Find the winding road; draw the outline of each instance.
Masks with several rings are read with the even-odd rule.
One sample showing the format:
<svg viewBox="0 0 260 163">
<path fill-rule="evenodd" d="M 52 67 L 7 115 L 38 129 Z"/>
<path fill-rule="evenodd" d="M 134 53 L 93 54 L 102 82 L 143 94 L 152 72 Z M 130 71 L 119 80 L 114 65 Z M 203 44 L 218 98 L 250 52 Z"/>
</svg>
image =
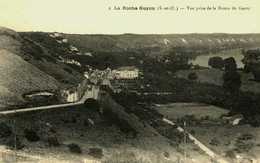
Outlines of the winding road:
<svg viewBox="0 0 260 163">
<path fill-rule="evenodd" d="M 99 89 L 99 87 L 97 86 L 93 86 L 91 90 L 85 92 L 85 93 L 79 101 L 72 103 L 59 104 L 44 106 L 35 107 L 27 108 L 16 109 L 14 110 L 0 111 L 0 115 L 5 115 L 18 113 L 34 111 L 43 110 L 54 109 L 67 107 L 72 106 L 80 105 L 84 104 L 84 102 L 88 99 L 92 98 L 93 99 L 98 99 Z"/>
</svg>

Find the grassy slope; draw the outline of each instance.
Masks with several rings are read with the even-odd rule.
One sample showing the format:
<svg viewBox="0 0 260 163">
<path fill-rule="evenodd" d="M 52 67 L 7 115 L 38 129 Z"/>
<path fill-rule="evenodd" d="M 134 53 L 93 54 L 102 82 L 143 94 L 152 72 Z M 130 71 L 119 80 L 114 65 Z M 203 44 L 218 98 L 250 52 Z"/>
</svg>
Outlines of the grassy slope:
<svg viewBox="0 0 260 163">
<path fill-rule="evenodd" d="M 141 135 L 134 138 L 123 132 L 116 126 L 105 118 L 105 117 L 92 110 L 83 106 L 79 106 L 72 108 L 64 108 L 64 110 L 56 110 L 37 112 L 29 114 L 22 114 L 12 117 L 2 118 L 1 122 L 6 122 L 9 126 L 13 126 L 13 120 L 16 120 L 16 133 L 19 139 L 26 147 L 20 151 L 25 151 L 29 154 L 40 156 L 48 160 L 41 160 L 44 161 L 51 161 L 52 159 L 58 162 L 65 160 L 72 162 L 80 162 L 84 159 L 89 160 L 100 160 L 100 159 L 93 157 L 89 154 L 89 148 L 97 148 L 102 149 L 104 155 L 101 160 L 108 163 L 128 162 L 139 163 L 174 163 L 181 154 L 176 151 L 176 147 L 170 145 L 167 139 L 159 135 L 154 135 L 153 131 L 145 130 Z M 24 136 L 24 129 L 34 129 L 40 137 L 40 141 L 36 142 L 29 142 Z M 82 154 L 76 154 L 70 153 L 66 145 L 72 143 L 76 143 L 82 148 Z M 47 139 L 51 136 L 56 136 L 61 144 L 59 147 L 49 147 Z M 169 157 L 168 159 L 164 157 L 164 152 L 169 152 Z M 95 123 L 92 126 L 88 119 L 90 119 Z M 143 134 L 148 135 L 146 138 Z"/>
<path fill-rule="evenodd" d="M 63 63 L 59 62 L 57 57 L 53 56 L 55 50 L 55 54 L 64 55 L 65 51 L 63 51 L 57 48 L 55 49 L 56 44 L 53 44 L 53 42 L 47 42 L 52 38 L 49 38 L 47 34 L 43 37 L 48 41 L 44 41 L 45 45 L 41 42 L 21 35 L 14 31 L 6 28 L 0 27 L 0 87 L 0 108 L 2 108 L 20 105 L 25 102 L 22 98 L 22 94 L 28 93 L 32 91 L 47 90 L 54 91 L 61 87 L 66 87 L 74 85 L 80 82 L 83 78 L 80 72 L 72 67 Z M 63 48 L 63 45 L 59 45 Z M 51 45 L 54 48 L 50 48 Z"/>
<path fill-rule="evenodd" d="M 63 56 L 63 57 L 69 54 L 70 54 L 69 48 L 69 44 L 59 44 L 55 39 L 50 37 L 48 33 L 36 33 L 30 32 L 28 33 L 19 33 L 23 40 L 22 44 L 23 43 L 21 48 L 23 51 L 22 57 L 26 59 L 29 63 L 31 63 L 37 67 L 41 70 L 52 76 L 61 83 L 61 86 L 74 85 L 81 82 L 82 81 L 83 77 L 79 70 L 66 64 L 60 62 L 59 60 L 59 56 Z"/>
<path fill-rule="evenodd" d="M 14 105 L 18 103 L 23 101 L 21 96 L 25 93 L 30 92 L 36 90 L 57 90 L 59 83 L 52 77 L 41 71 L 37 68 L 23 60 L 22 58 L 8 51 L 4 50 L 0 50 L 0 75 L 1 73 L 0 84 L 1 89 L 0 92 L 0 103 L 6 105 L 4 104 L 10 105 Z"/>
</svg>

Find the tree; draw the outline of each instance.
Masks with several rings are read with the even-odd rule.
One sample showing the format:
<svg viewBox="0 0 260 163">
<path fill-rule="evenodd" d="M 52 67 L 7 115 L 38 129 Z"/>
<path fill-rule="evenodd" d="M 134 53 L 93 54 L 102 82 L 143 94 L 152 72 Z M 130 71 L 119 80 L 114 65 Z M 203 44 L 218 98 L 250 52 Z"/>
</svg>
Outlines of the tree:
<svg viewBox="0 0 260 163">
<path fill-rule="evenodd" d="M 220 69 L 222 69 L 224 66 L 224 62 L 222 58 L 218 56 L 213 57 L 209 58 L 208 63 L 209 66 L 213 68 Z"/>
<path fill-rule="evenodd" d="M 237 65 L 235 59 L 232 57 L 228 57 L 230 58 L 226 58 L 224 61 L 224 65 L 225 71 L 236 71 L 237 69 Z"/>
<path fill-rule="evenodd" d="M 240 74 L 236 71 L 225 71 L 225 73 L 223 75 L 223 81 L 224 79 L 223 85 L 224 89 L 225 89 L 230 92 L 233 93 L 237 92 L 240 89 L 241 85 L 241 78 Z"/>
<path fill-rule="evenodd" d="M 257 65 L 252 65 L 251 67 L 251 71 L 253 74 L 256 81 L 260 81 L 260 65 L 259 64 Z"/>
<path fill-rule="evenodd" d="M 188 79 L 191 80 L 197 80 L 198 78 L 197 74 L 195 72 L 191 72 L 190 74 L 189 72 Z"/>
<path fill-rule="evenodd" d="M 245 51 L 244 49 L 243 53 L 244 57 L 242 61 L 243 62 L 245 66 L 244 67 L 244 72 L 248 73 L 251 72 L 252 72 L 256 81 L 260 81 L 260 64 L 259 60 L 260 52 L 259 50 L 251 50 Z"/>
<path fill-rule="evenodd" d="M 233 94 L 236 94 L 239 90 L 241 86 L 241 77 L 239 73 L 237 71 L 237 65 L 235 59 L 232 57 L 225 59 L 224 62 L 225 71 L 223 75 L 223 85 L 224 89 L 228 91 Z"/>
</svg>

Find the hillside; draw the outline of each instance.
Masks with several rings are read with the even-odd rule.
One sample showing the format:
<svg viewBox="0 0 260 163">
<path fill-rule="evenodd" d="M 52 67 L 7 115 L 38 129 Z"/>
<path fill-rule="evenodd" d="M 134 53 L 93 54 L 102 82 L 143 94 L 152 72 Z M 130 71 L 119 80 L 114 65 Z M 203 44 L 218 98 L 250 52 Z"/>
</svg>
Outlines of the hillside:
<svg viewBox="0 0 260 163">
<path fill-rule="evenodd" d="M 48 91 L 55 92 L 61 88 L 66 87 L 70 87 L 79 83 L 83 79 L 82 75 L 76 67 L 60 61 L 57 57 L 53 56 L 54 50 L 44 46 L 41 43 L 25 37 L 10 29 L 0 27 L 0 96 L 0 109 L 14 107 L 18 107 L 26 103 L 22 96 L 27 93 L 35 91 Z M 60 53 L 62 55 L 66 52 L 62 51 L 56 51 L 56 54 Z M 50 46 L 56 46 L 49 42 Z"/>
<path fill-rule="evenodd" d="M 59 83 L 52 77 L 41 71 L 29 63 L 25 61 L 19 56 L 13 53 L 6 50 L 0 50 L 0 72 L 1 76 L 0 81 L 0 107 L 1 109 L 1 104 L 14 105 L 18 102 L 23 102 L 22 96 L 24 93 L 31 92 L 35 90 L 57 90 Z"/>
</svg>

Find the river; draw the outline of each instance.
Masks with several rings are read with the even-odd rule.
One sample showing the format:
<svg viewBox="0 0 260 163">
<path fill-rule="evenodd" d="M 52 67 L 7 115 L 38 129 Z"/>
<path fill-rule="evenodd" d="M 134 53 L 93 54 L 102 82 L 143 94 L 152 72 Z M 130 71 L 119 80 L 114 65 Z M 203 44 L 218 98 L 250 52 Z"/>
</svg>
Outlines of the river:
<svg viewBox="0 0 260 163">
<path fill-rule="evenodd" d="M 232 50 L 229 50 L 213 54 L 212 53 L 210 54 L 200 55 L 195 58 L 196 59 L 192 59 L 188 62 L 191 63 L 194 65 L 197 65 L 205 67 L 208 67 L 208 62 L 209 58 L 216 56 L 222 57 L 223 59 L 231 57 L 234 57 L 235 61 L 236 59 L 237 67 L 239 68 L 243 68 L 244 66 L 244 64 L 242 62 L 243 57 L 244 57 L 241 51 L 241 49 L 236 49 Z"/>
</svg>

